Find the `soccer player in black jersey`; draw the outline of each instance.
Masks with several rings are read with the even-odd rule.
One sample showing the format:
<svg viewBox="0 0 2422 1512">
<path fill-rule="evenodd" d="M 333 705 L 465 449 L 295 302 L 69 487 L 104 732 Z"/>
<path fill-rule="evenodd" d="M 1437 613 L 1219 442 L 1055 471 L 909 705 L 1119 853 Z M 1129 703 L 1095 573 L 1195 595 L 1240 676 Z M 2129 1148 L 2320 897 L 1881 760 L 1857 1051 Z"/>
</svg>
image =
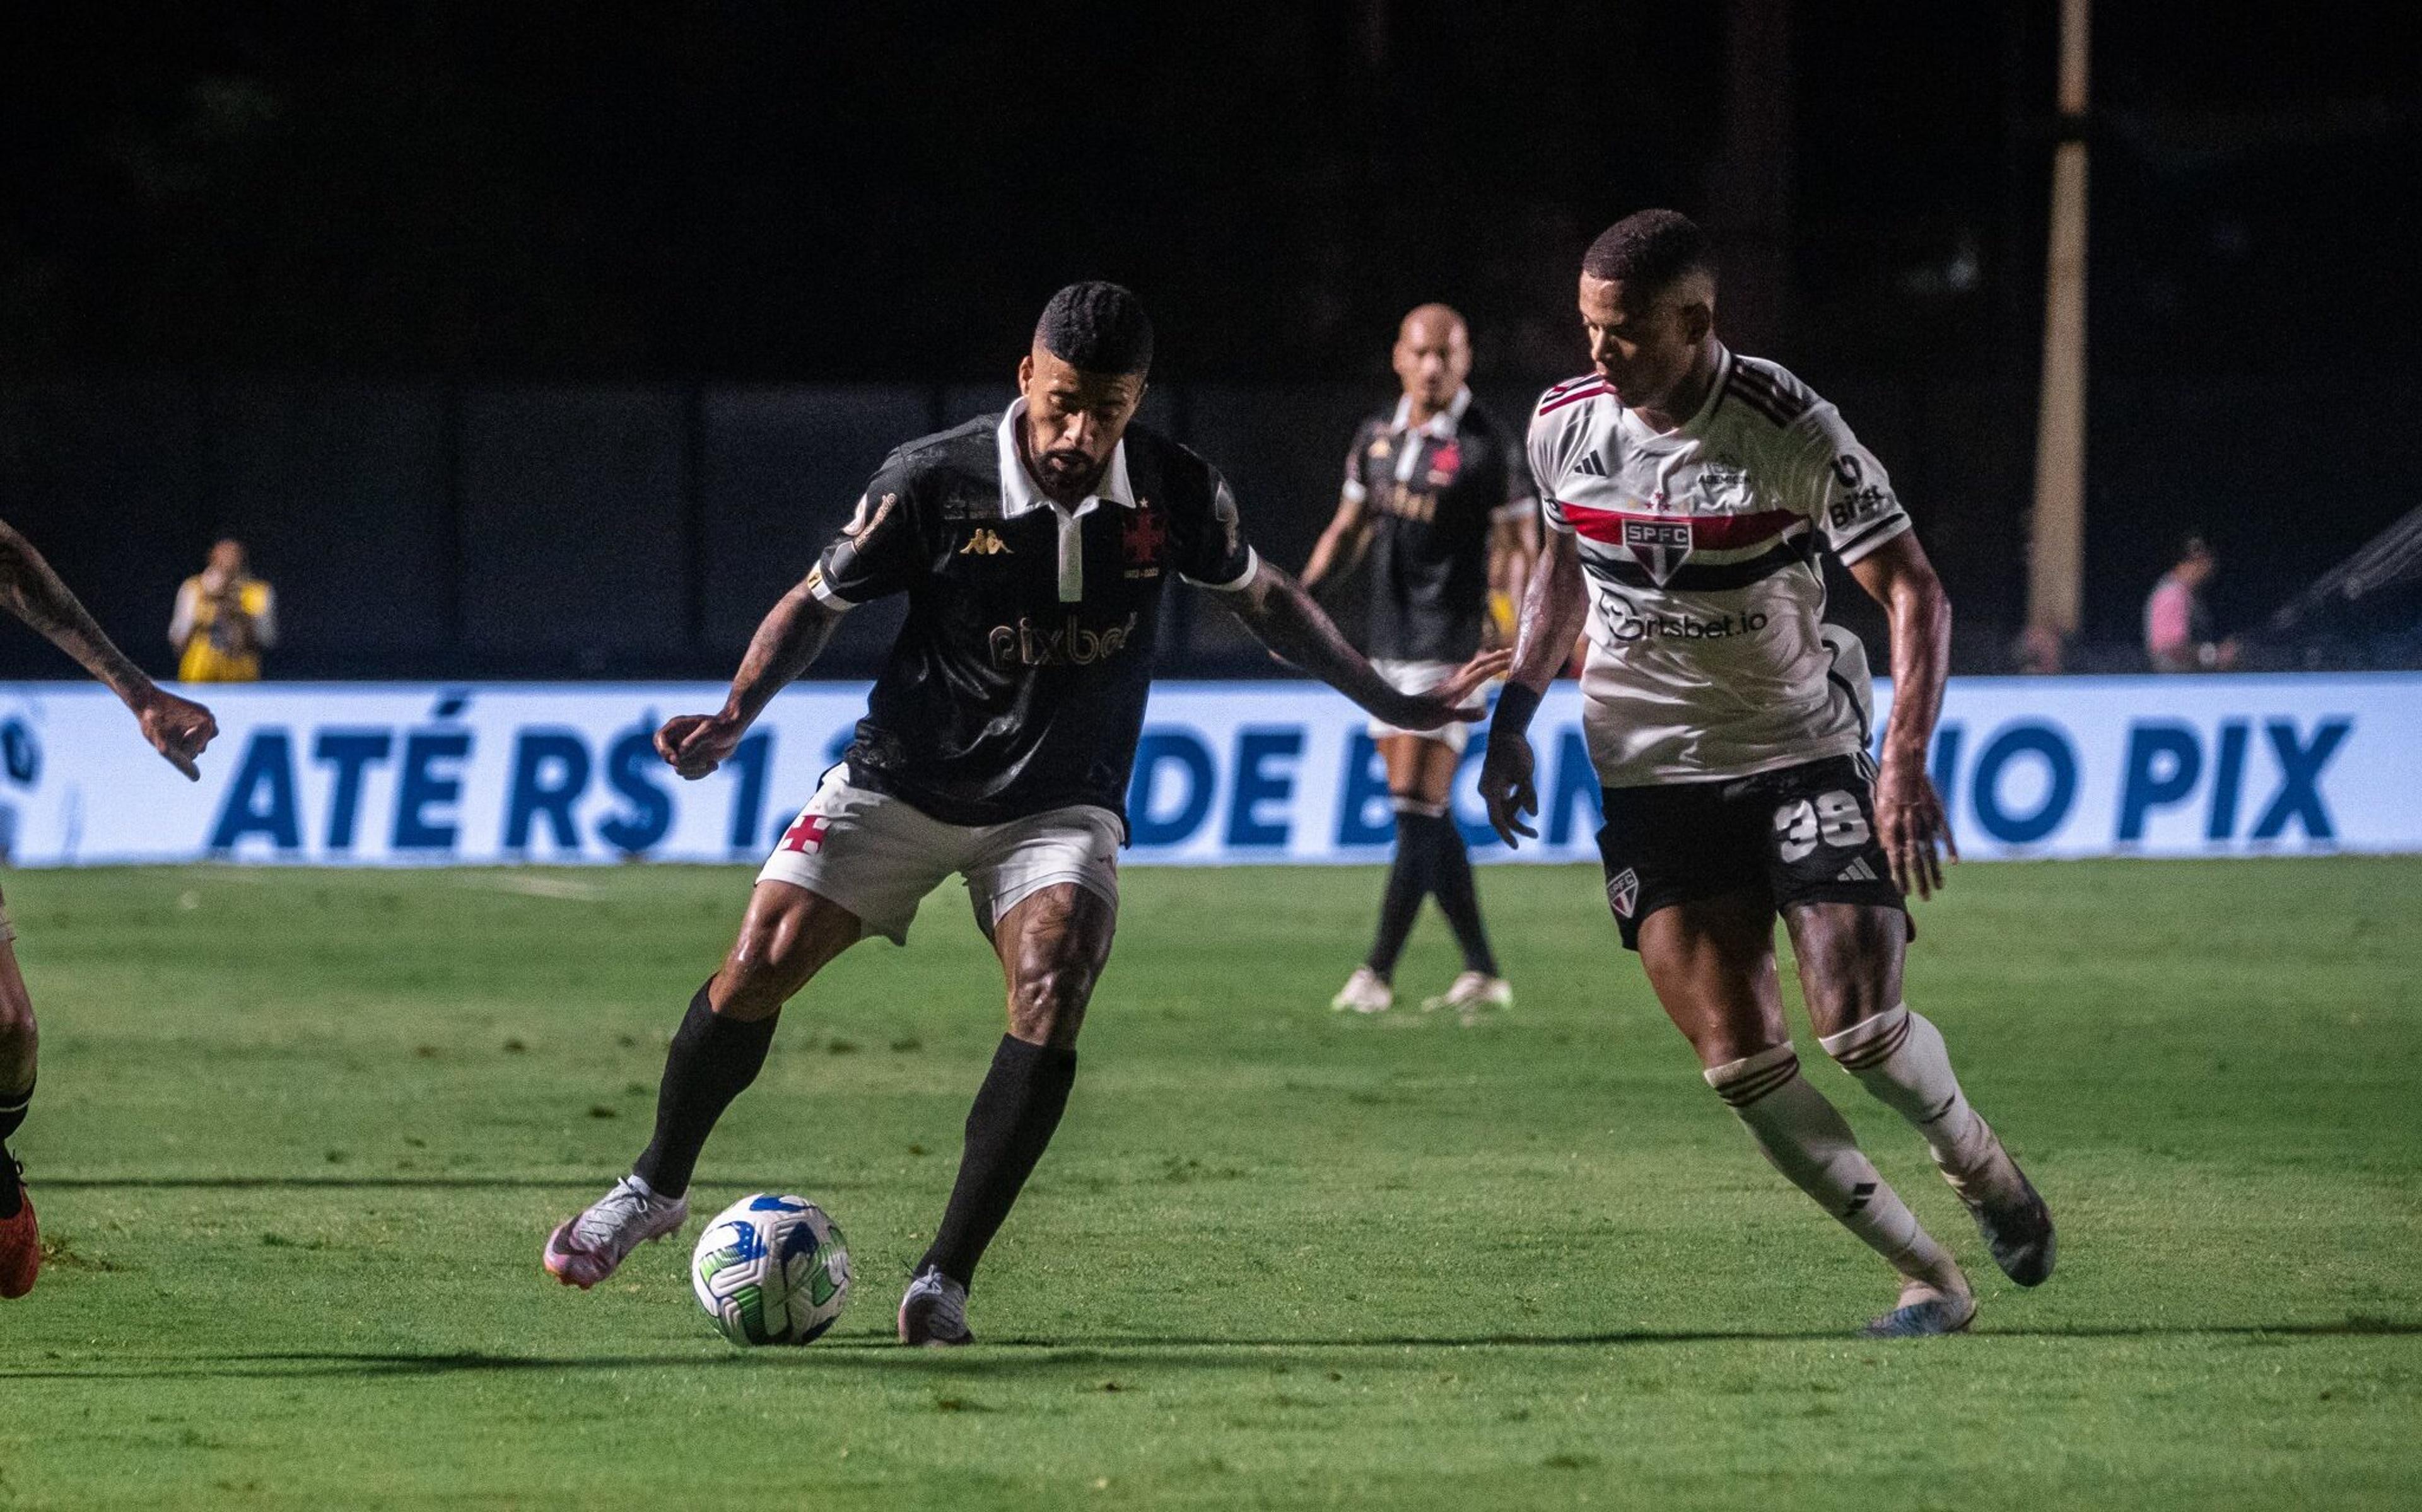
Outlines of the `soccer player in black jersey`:
<svg viewBox="0 0 2422 1512">
<path fill-rule="evenodd" d="M 1131 421 L 1146 385 L 1152 329 L 1135 296 L 1115 285 L 1087 282 L 1060 290 L 1041 316 L 1010 410 L 902 446 L 875 473 L 847 529 L 759 627 L 722 710 L 670 719 L 657 734 L 658 752 L 686 779 L 716 771 L 775 694 L 804 672 L 845 611 L 887 594 L 906 593 L 909 611 L 848 754 L 774 850 L 723 966 L 694 996 L 667 1057 L 653 1142 L 611 1192 L 553 1232 L 543 1262 L 564 1283 L 589 1287 L 611 1273 L 634 1247 L 679 1227 L 695 1163 L 717 1116 L 761 1070 L 781 1006 L 830 960 L 870 932 L 903 943 L 920 897 L 950 874 L 961 874 L 1006 977 L 1008 1026 L 967 1118 L 963 1158 L 945 1214 L 898 1310 L 903 1343 L 964 1345 L 967 1282 L 1060 1121 L 1075 1078 L 1077 1032 L 1113 938 L 1124 804 L 1169 578 L 1207 587 L 1269 647 L 1392 724 L 1417 730 L 1473 717 L 1466 703 L 1505 662 L 1502 653 L 1475 658 L 1432 691 L 1399 693 L 1347 644 L 1295 580 L 1259 559 L 1245 539 L 1234 497 L 1219 472 L 1188 450 Z"/>
<path fill-rule="evenodd" d="M 1492 586 L 1518 602 L 1537 546 L 1536 507 L 1519 446 L 1465 386 L 1472 362 L 1466 322 L 1447 305 L 1431 303 L 1405 316 L 1392 355 L 1404 393 L 1392 411 L 1367 418 L 1356 434 L 1338 511 L 1316 545 L 1302 577 L 1307 588 L 1317 585 L 1362 537 L 1371 583 L 1368 651 L 1380 674 L 1402 692 L 1423 693 L 1448 680 L 1488 635 Z M 1396 820 L 1396 848 L 1372 949 L 1330 1006 L 1374 1014 L 1392 1007 L 1394 966 L 1424 897 L 1435 895 L 1458 941 L 1465 967 L 1446 992 L 1423 1002 L 1424 1012 L 1453 1006 L 1466 1021 L 1484 1008 L 1511 1006 L 1512 995 L 1488 945 L 1466 844 L 1453 814 L 1449 794 L 1467 742 L 1462 724 L 1414 732 L 1376 721 L 1371 731 L 1383 756 Z"/>
<path fill-rule="evenodd" d="M 209 709 L 160 689 L 115 646 L 34 547 L 6 522 L 0 522 L 0 606 L 56 645 L 119 696 L 134 713 L 143 737 L 189 779 L 198 779 L 196 759 L 217 732 Z M 14 951 L 15 930 L 0 902 L 0 1299 L 18 1299 L 31 1290 L 39 1270 L 40 1247 L 36 1210 L 22 1183 L 22 1171 L 5 1146 L 27 1116 L 36 1080 L 38 1033 L 31 1003 Z"/>
</svg>

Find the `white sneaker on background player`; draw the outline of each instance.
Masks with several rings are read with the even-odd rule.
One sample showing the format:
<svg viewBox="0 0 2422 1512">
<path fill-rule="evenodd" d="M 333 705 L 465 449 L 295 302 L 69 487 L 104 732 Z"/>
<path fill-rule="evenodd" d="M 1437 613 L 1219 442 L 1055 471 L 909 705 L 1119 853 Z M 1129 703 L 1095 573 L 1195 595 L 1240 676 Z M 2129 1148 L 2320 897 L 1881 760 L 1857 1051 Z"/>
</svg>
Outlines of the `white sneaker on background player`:
<svg viewBox="0 0 2422 1512">
<path fill-rule="evenodd" d="M 638 1244 L 659 1239 L 677 1230 L 687 1218 L 686 1197 L 662 1197 L 635 1175 L 622 1177 L 607 1193 L 579 1214 L 558 1226 L 545 1244 L 543 1268 L 564 1284 L 587 1289 L 610 1276 Z"/>
<path fill-rule="evenodd" d="M 1451 1008 L 1455 1010 L 1468 1021 L 1485 1009 L 1507 1010 L 1513 1006 L 1513 996 L 1510 984 L 1502 978 L 1467 970 L 1456 977 L 1444 994 L 1426 999 L 1422 1005 L 1422 1011 L 1427 1013 Z"/>
<path fill-rule="evenodd" d="M 1388 1012 L 1393 1005 L 1392 987 L 1366 965 L 1358 967 L 1329 1004 L 1333 1011 L 1352 1011 L 1367 1015 Z"/>
</svg>

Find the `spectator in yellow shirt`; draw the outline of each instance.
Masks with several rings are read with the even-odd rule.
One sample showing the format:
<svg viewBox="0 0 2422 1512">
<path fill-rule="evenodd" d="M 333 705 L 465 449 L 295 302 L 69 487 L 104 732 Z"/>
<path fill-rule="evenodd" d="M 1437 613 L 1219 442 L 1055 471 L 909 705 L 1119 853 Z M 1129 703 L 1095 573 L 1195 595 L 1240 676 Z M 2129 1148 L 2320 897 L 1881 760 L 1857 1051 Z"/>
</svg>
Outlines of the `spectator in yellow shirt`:
<svg viewBox="0 0 2422 1512">
<path fill-rule="evenodd" d="M 179 592 L 168 635 L 180 657 L 179 678 L 186 682 L 238 682 L 260 680 L 260 652 L 275 644 L 275 599 L 269 584 L 247 574 L 245 548 L 230 538 L 213 545 L 204 572 L 184 581 Z"/>
</svg>

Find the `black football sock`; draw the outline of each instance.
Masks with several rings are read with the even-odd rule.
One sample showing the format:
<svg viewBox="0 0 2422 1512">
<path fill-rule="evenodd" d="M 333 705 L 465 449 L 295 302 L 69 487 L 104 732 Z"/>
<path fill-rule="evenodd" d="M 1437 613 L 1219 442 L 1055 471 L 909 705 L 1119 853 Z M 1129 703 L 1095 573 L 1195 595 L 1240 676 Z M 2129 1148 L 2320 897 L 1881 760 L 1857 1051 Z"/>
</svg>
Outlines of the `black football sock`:
<svg viewBox="0 0 2422 1512">
<path fill-rule="evenodd" d="M 932 1268 L 966 1286 L 1061 1122 L 1076 1074 L 1077 1055 L 1073 1049 L 1038 1046 L 1004 1035 L 967 1119 L 962 1161 L 945 1214 L 933 1243 L 915 1269 L 920 1273 Z"/>
<path fill-rule="evenodd" d="M 6 1142 L 23 1124 L 26 1116 L 34 1088 L 30 1082 L 21 1093 L 0 1094 L 0 1221 L 15 1217 L 22 1207 L 21 1191 L 14 1161 L 7 1152 Z"/>
<path fill-rule="evenodd" d="M 1468 845 L 1451 815 L 1435 820 L 1433 890 L 1462 950 L 1466 970 L 1495 977 L 1499 974 L 1481 916 Z"/>
<path fill-rule="evenodd" d="M 1429 833 L 1422 827 L 1425 816 L 1399 808 L 1396 817 L 1396 845 L 1383 897 L 1378 928 L 1365 964 L 1383 980 L 1390 980 L 1431 883 L 1432 863 Z"/>
<path fill-rule="evenodd" d="M 780 1014 L 747 1022 L 713 1012 L 707 986 L 700 988 L 672 1040 L 661 1082 L 653 1142 L 634 1165 L 634 1172 L 661 1196 L 679 1196 L 685 1193 L 700 1155 L 714 1126 L 730 1103 L 753 1082 L 764 1064 Z"/>
</svg>

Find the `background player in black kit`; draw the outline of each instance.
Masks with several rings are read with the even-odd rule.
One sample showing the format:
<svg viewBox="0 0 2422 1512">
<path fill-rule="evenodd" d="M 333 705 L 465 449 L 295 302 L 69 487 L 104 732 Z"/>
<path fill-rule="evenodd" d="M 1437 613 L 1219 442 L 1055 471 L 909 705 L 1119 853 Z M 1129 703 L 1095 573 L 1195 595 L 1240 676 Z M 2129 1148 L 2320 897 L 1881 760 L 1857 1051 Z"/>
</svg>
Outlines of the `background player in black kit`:
<svg viewBox="0 0 2422 1512">
<path fill-rule="evenodd" d="M 653 1141 L 628 1177 L 550 1236 L 544 1264 L 559 1280 L 587 1288 L 611 1273 L 634 1247 L 680 1226 L 692 1171 L 715 1121 L 761 1069 L 783 1003 L 868 931 L 903 943 L 920 898 L 950 874 L 962 874 L 1007 978 L 1009 1026 L 967 1118 L 964 1156 L 944 1217 L 900 1304 L 903 1343 L 967 1344 L 967 1283 L 1058 1125 L 1075 1079 L 1077 1034 L 1112 941 L 1118 893 L 1116 857 L 1167 578 L 1176 575 L 1212 590 L 1265 644 L 1385 720 L 1414 729 L 1473 717 L 1465 704 L 1505 662 L 1503 653 L 1476 658 L 1431 693 L 1400 694 L 1354 650 L 1294 579 L 1260 561 L 1244 539 L 1234 499 L 1219 473 L 1187 450 L 1130 421 L 1144 391 L 1153 333 L 1140 304 L 1119 286 L 1091 282 L 1062 288 L 1044 310 L 1010 411 L 900 447 L 874 475 L 848 529 L 759 628 L 721 711 L 668 720 L 656 747 L 685 779 L 714 772 L 777 692 L 803 673 L 846 609 L 890 593 L 907 593 L 910 610 L 849 752 L 773 852 L 722 968 L 696 993 L 667 1057 Z"/>
<path fill-rule="evenodd" d="M 1308 588 L 1327 578 L 1363 538 L 1370 592 L 1367 651 L 1382 676 L 1402 692 L 1423 692 L 1441 684 L 1489 638 L 1491 588 L 1518 603 L 1537 545 L 1535 504 L 1520 448 L 1465 386 L 1472 360 L 1467 326 L 1453 308 L 1431 303 L 1406 315 L 1391 357 L 1404 391 L 1394 409 L 1367 418 L 1356 434 L 1338 511 L 1313 550 L 1302 578 Z M 1460 723 L 1423 733 L 1375 722 L 1372 730 L 1385 762 L 1396 824 L 1396 848 L 1371 950 L 1330 1005 L 1365 1013 L 1384 1012 L 1393 1005 L 1393 970 L 1424 896 L 1436 896 L 1457 938 L 1465 967 L 1446 992 L 1424 1001 L 1424 1011 L 1452 1006 L 1468 1018 L 1484 1008 L 1511 1006 L 1512 996 L 1488 945 L 1466 844 L 1451 810 L 1451 787 L 1467 742 Z"/>
</svg>

